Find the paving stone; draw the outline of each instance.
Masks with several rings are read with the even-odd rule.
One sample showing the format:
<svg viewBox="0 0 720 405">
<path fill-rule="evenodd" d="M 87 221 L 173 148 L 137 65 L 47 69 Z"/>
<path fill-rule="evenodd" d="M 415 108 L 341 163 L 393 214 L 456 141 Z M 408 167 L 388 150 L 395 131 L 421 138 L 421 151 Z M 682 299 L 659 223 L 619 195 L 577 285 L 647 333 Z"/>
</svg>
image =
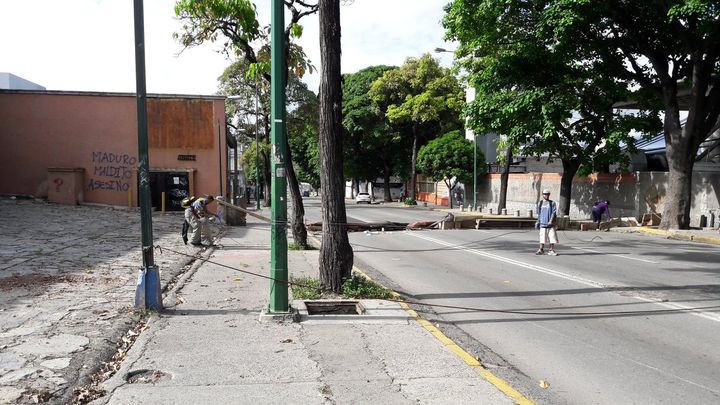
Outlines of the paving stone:
<svg viewBox="0 0 720 405">
<path fill-rule="evenodd" d="M 62 357 L 44 361 L 39 364 L 42 366 L 51 369 L 56 370 L 63 369 L 69 366 L 71 358 L 67 357 Z"/>
<path fill-rule="evenodd" d="M 59 355 L 71 353 L 78 351 L 83 350 L 89 342 L 88 338 L 84 336 L 65 334 L 60 334 L 49 338 L 37 337 L 32 339 L 20 345 L 13 348 L 16 352 L 23 354 L 32 354 L 41 357 L 46 357 L 52 355 Z"/>
<path fill-rule="evenodd" d="M 0 384 L 5 385 L 18 382 L 22 380 L 31 375 L 35 374 L 37 370 L 33 368 L 26 368 L 28 367 L 15 370 L 11 371 L 3 375 L 0 379 Z"/>
<path fill-rule="evenodd" d="M 137 272 L 142 263 L 139 211 L 91 206 L 65 206 L 30 200 L 0 198 L 0 205 L 3 211 L 3 232 L 0 236 L 0 349 L 10 370 L 5 370 L 4 376 L 11 372 L 10 379 L 20 378 L 18 372 L 23 369 L 46 371 L 22 375 L 23 385 L 55 392 L 58 385 L 73 385 L 79 376 L 72 364 L 87 364 L 79 373 L 87 373 L 99 365 L 100 360 L 86 357 L 95 353 L 112 351 L 119 336 L 118 325 L 127 325 L 131 316 L 128 311 L 133 304 Z M 195 251 L 186 247 L 180 238 L 181 213 L 162 215 L 156 212 L 153 216 L 154 243 L 191 254 Z M 160 265 L 164 282 L 176 274 L 189 259 L 184 256 L 165 251 L 155 253 L 156 263 Z M 0 403 L 13 402 L 20 393 L 8 390 L 0 392 Z"/>
<path fill-rule="evenodd" d="M 0 375 L 5 374 L 10 371 L 17 370 L 23 367 L 27 363 L 26 359 L 12 352 L 0 352 Z"/>
<path fill-rule="evenodd" d="M 18 398 L 22 395 L 23 391 L 19 388 L 8 386 L 0 386 L 0 403 L 5 404 L 15 403 Z"/>
<path fill-rule="evenodd" d="M 33 327 L 19 327 L 13 328 L 6 332 L 0 334 L 0 339 L 4 338 L 24 336 L 33 334 L 45 329 L 39 326 Z"/>
</svg>

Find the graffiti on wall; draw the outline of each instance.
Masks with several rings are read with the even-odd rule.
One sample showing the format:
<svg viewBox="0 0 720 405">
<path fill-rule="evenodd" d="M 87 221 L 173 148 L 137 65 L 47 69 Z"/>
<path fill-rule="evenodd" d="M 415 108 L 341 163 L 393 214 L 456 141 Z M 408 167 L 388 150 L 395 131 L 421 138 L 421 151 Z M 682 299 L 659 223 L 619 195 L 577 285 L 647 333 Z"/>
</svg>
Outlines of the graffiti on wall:
<svg viewBox="0 0 720 405">
<path fill-rule="evenodd" d="M 130 182 L 132 178 L 132 169 L 137 165 L 137 158 L 131 155 L 100 151 L 93 151 L 91 160 L 93 168 L 92 173 L 87 184 L 89 190 L 103 190 L 127 192 L 130 188 Z"/>
</svg>

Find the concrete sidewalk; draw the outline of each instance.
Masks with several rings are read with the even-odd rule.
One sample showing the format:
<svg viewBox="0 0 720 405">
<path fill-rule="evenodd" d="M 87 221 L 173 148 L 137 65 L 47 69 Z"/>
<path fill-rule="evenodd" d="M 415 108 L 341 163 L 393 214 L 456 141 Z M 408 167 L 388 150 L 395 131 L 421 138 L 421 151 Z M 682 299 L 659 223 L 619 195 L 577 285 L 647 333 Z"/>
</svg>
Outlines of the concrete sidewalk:
<svg viewBox="0 0 720 405">
<path fill-rule="evenodd" d="M 399 404 L 424 403 L 477 403 L 497 404 L 527 401 L 505 383 L 493 380 L 493 376 L 442 334 L 433 332 L 395 303 L 382 302 L 389 316 L 363 320 L 361 314 L 352 320 L 331 320 L 321 316 L 300 323 L 259 320 L 260 313 L 268 305 L 270 281 L 223 267 L 218 264 L 265 275 L 269 275 L 269 225 L 250 222 L 247 227 L 231 228 L 219 242 L 223 248 L 215 250 L 210 257 L 211 262 L 199 262 L 166 300 L 166 311 L 149 319 L 148 326 L 129 352 L 118 373 L 102 385 L 108 393 L 93 404 L 236 404 L 241 403 L 264 404 L 388 403 Z M 318 251 L 290 251 L 289 266 L 292 276 L 317 276 Z"/>
</svg>

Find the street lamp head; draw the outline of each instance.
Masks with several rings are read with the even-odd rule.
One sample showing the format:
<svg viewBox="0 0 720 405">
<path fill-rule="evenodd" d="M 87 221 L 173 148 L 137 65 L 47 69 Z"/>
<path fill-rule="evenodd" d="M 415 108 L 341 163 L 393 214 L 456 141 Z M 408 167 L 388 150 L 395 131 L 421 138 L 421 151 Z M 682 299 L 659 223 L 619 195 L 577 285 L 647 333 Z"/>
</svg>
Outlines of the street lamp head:
<svg viewBox="0 0 720 405">
<path fill-rule="evenodd" d="M 442 52 L 450 53 L 454 53 L 454 51 L 452 50 L 448 50 L 444 48 L 438 47 L 437 46 L 434 50 L 435 53 L 444 53 Z"/>
</svg>

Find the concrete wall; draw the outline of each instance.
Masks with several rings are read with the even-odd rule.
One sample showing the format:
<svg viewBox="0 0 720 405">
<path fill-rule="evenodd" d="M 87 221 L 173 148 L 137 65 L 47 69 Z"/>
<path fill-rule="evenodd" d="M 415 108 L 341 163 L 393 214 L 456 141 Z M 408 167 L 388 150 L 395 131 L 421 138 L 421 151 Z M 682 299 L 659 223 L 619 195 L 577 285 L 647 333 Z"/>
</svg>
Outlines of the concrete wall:
<svg viewBox="0 0 720 405">
<path fill-rule="evenodd" d="M 0 193 L 47 196 L 49 187 L 54 187 L 48 179 L 48 168 L 84 168 L 84 201 L 114 205 L 128 205 L 129 197 L 133 204 L 137 204 L 137 178 L 138 158 L 136 97 L 132 94 L 0 91 L 0 174 Z M 220 177 L 222 177 L 224 193 L 227 175 L 224 99 L 216 97 L 149 96 L 148 104 L 149 160 L 151 171 L 168 171 L 187 172 L 190 178 L 191 194 L 220 194 Z M 195 155 L 195 161 L 179 161 L 179 155 Z"/>
<path fill-rule="evenodd" d="M 593 203 L 600 199 L 611 200 L 611 211 L 614 216 L 631 216 L 639 218 L 645 213 L 654 211 L 662 214 L 667 193 L 668 172 L 635 172 L 622 174 L 597 174 L 582 178 L 576 177 L 573 183 L 570 214 L 571 218 L 590 218 Z M 559 201 L 560 175 L 555 173 L 519 173 L 510 175 L 507 196 L 507 208 L 509 213 L 519 209 L 523 214 L 530 209 L 534 209 L 543 189 L 547 188 L 552 191 L 551 199 Z M 692 190 L 691 226 L 699 225 L 700 215 L 709 215 L 711 210 L 720 215 L 720 173 L 708 172 L 694 172 Z M 500 174 L 488 174 L 478 185 L 478 201 L 482 206 L 496 209 L 500 191 Z"/>
</svg>

